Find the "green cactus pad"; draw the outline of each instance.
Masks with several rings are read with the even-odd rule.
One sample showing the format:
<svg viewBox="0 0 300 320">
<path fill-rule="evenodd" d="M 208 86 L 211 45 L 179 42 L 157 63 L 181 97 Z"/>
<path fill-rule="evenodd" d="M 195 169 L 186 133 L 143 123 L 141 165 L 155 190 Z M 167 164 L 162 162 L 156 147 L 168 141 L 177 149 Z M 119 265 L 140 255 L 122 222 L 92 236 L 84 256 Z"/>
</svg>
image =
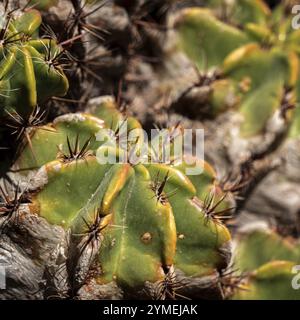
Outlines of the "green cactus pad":
<svg viewBox="0 0 300 320">
<path fill-rule="evenodd" d="M 262 25 L 266 24 L 268 18 L 271 14 L 269 7 L 261 0 L 236 0 L 228 2 L 225 0 L 209 0 L 207 4 L 210 7 L 215 10 L 217 15 L 221 17 L 223 16 L 229 23 L 236 25 L 243 25 L 247 23 L 256 23 Z"/>
<path fill-rule="evenodd" d="M 295 276 L 295 275 L 292 271 L 295 264 L 294 262 L 284 261 L 273 261 L 262 266 L 253 273 L 247 283 L 242 290 L 238 291 L 238 293 L 232 299 L 239 300 L 300 300 L 300 293 L 298 289 L 292 287 L 292 282 Z"/>
<path fill-rule="evenodd" d="M 59 1 L 60 0 L 29 0 L 29 5 L 31 5 L 35 7 L 36 9 L 41 10 L 47 10 L 52 7 L 57 5 Z"/>
<path fill-rule="evenodd" d="M 52 60 L 61 50 L 54 40 L 38 39 L 36 35 L 41 22 L 41 17 L 38 11 L 34 10 L 30 10 L 17 17 L 7 18 L 6 27 L 0 48 L 0 104 L 1 102 L 0 116 L 6 116 L 5 110 L 9 112 L 17 112 L 23 117 L 28 117 L 37 105 L 43 103 L 53 96 L 61 96 L 65 95 L 68 89 L 68 81 L 61 68 L 57 65 L 52 64 Z"/>
<path fill-rule="evenodd" d="M 296 246 L 291 242 L 280 237 L 277 233 L 270 231 L 261 231 L 257 230 L 250 233 L 239 238 L 239 245 L 237 249 L 236 256 L 236 262 L 238 266 L 242 271 L 246 271 L 253 270 L 268 262 L 273 260 L 277 260 L 300 261 L 300 255 L 299 246 Z"/>
<path fill-rule="evenodd" d="M 31 168 L 38 168 L 47 163 L 57 158 L 59 152 L 64 153 L 68 152 L 67 140 L 69 139 L 70 144 L 74 147 L 78 134 L 78 147 L 82 148 L 85 142 L 90 139 L 89 149 L 95 150 L 99 147 L 101 143 L 96 141 L 96 135 L 100 129 L 104 128 L 104 121 L 91 115 L 82 113 L 76 114 L 67 114 L 59 117 L 51 124 L 32 129 L 30 135 L 30 146 L 27 141 L 21 155 L 15 165 L 20 168 L 25 172 Z"/>
<path fill-rule="evenodd" d="M 235 265 L 242 271 L 248 274 L 243 283 L 242 289 L 235 292 L 232 298 L 246 300 L 276 300 L 278 299 L 283 300 L 300 299 L 300 291 L 292 286 L 296 273 L 293 268 L 300 263 L 300 256 L 299 243 L 280 237 L 277 233 L 270 230 L 256 230 L 243 235 L 239 238 L 238 245 L 235 256 Z"/>
<path fill-rule="evenodd" d="M 209 10 L 200 8 L 188 8 L 183 11 L 176 22 L 176 27 L 178 32 L 179 46 L 195 63 L 200 70 L 204 70 L 208 68 L 219 66 L 223 61 L 225 57 L 235 49 L 249 42 L 247 35 L 238 29 L 228 25 L 216 19 Z M 215 47 L 219 48 L 217 51 Z"/>
</svg>

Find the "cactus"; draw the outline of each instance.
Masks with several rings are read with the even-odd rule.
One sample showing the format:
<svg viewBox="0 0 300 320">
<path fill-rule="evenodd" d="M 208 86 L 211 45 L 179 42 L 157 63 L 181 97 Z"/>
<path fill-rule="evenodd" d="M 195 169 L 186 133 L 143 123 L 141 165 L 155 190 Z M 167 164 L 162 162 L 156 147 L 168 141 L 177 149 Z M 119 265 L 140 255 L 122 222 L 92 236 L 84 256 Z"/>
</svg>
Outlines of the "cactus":
<svg viewBox="0 0 300 320">
<path fill-rule="evenodd" d="M 28 118 L 33 112 L 38 104 L 42 105 L 45 101 L 53 96 L 62 96 L 68 91 L 68 81 L 63 72 L 59 60 L 62 50 L 53 39 L 42 39 L 38 37 L 38 29 L 41 23 L 41 17 L 39 12 L 33 9 L 21 13 L 17 15 L 15 11 L 11 12 L 3 12 L 4 18 L 0 36 L 0 100 L 1 106 L 0 113 L 0 117 L 2 117 L 16 113 L 24 118 Z"/>
<path fill-rule="evenodd" d="M 299 290 L 295 290 L 292 285 L 297 271 L 293 271 L 294 266 L 299 265 L 300 257 L 299 243 L 294 240 L 281 238 L 275 231 L 267 230 L 255 230 L 240 236 L 235 256 L 235 265 L 242 271 L 246 273 L 241 290 L 236 290 L 231 299 L 245 299 L 264 300 L 273 299 L 287 300 L 300 299 Z"/>
<path fill-rule="evenodd" d="M 165 163 L 135 164 L 128 163 L 110 164 L 102 164 L 98 162 L 100 154 L 115 156 L 109 135 L 104 134 L 109 141 L 105 144 L 96 141 L 95 136 L 104 129 L 113 128 L 116 133 L 115 120 L 125 119 L 113 106 L 112 100 L 105 101 L 94 109 L 94 114 L 103 115 L 104 120 L 90 114 L 70 114 L 59 117 L 51 124 L 33 129 L 31 133 L 31 143 L 26 145 L 15 166 L 35 181 L 31 187 L 32 196 L 28 211 L 36 213 L 51 223 L 70 229 L 73 236 L 95 232 L 95 241 L 101 240 L 99 257 L 102 273 L 97 276 L 98 283 L 104 284 L 114 282 L 126 291 L 130 292 L 142 289 L 149 283 L 153 285 L 151 295 L 157 298 L 169 298 L 162 287 L 162 281 L 172 273 L 173 284 L 175 288 L 176 273 L 195 279 L 211 275 L 227 266 L 229 257 L 230 233 L 222 223 L 229 208 L 230 196 L 223 193 L 218 185 L 215 172 L 207 163 L 198 161 L 196 165 L 203 167 L 203 174 L 189 178 L 185 173 L 186 163 L 163 164 Z M 141 127 L 136 120 L 128 117 L 129 131 Z M 116 156 L 120 156 L 123 151 L 119 149 Z M 35 172 L 27 168 L 36 168 Z"/>
<path fill-rule="evenodd" d="M 218 20 L 209 9 L 197 8 L 188 8 L 183 10 L 176 20 L 176 28 L 178 31 L 179 41 L 178 45 L 196 64 L 199 69 L 204 70 L 206 66 L 209 68 L 221 65 L 226 56 L 234 50 L 249 42 L 248 36 L 243 32 Z M 221 50 L 215 50 L 216 46 L 215 45 L 217 42 Z"/>
<path fill-rule="evenodd" d="M 28 2 L 28 6 L 33 6 L 35 9 L 45 11 L 52 7 L 57 5 L 59 1 L 60 0 L 29 0 Z"/>
<path fill-rule="evenodd" d="M 52 298 L 75 299 L 268 299 L 300 299 L 299 291 L 293 289 L 300 258 L 297 219 L 299 206 L 297 186 L 298 182 L 300 115 L 297 105 L 300 92 L 299 31 L 292 30 L 289 12 L 294 1 L 283 1 L 271 8 L 262 0 L 210 0 L 206 1 L 148 0 L 116 0 L 107 2 L 90 0 L 28 1 L 20 1 L 4 1 L 0 8 L 0 111 L 0 156 L 0 261 L 9 262 L 7 273 L 7 289 L 0 292 L 1 299 L 45 299 Z M 205 155 L 214 166 L 190 154 L 181 155 L 176 143 L 181 140 L 185 128 L 205 128 Z M 247 222 L 259 216 L 272 224 L 275 229 L 249 229 Z M 154 122 L 160 127 L 167 127 L 163 137 L 157 135 L 145 142 L 143 128 L 150 132 Z M 202 173 L 194 175 L 189 171 L 196 168 Z M 36 9 L 41 10 L 45 27 L 41 27 L 41 15 Z M 70 91 L 64 69 L 71 85 Z M 192 141 L 190 151 L 196 149 Z"/>
<path fill-rule="evenodd" d="M 300 112 L 299 107 L 296 111 L 295 117 L 290 130 L 290 136 L 291 138 L 295 138 L 299 137 L 300 133 Z"/>
<path fill-rule="evenodd" d="M 260 0 L 237 0 L 229 2 L 222 0 L 210 0 L 205 4 L 215 11 L 215 13 L 221 20 L 230 21 L 231 24 L 236 25 L 243 25 L 247 23 L 254 23 L 261 24 L 265 23 L 267 18 L 271 13 L 271 12 L 268 6 L 264 1 Z"/>
<path fill-rule="evenodd" d="M 245 137 L 250 137 L 263 132 L 268 122 L 276 111 L 283 113 L 286 120 L 291 122 L 298 117 L 293 116 L 296 101 L 299 97 L 299 48 L 298 39 L 299 31 L 292 30 L 290 17 L 286 17 L 284 13 L 284 7 L 280 6 L 272 13 L 262 1 L 252 1 L 240 0 L 231 8 L 232 12 L 221 21 L 217 16 L 219 11 L 200 8 L 190 8 L 183 10 L 177 19 L 176 24 L 179 48 L 185 52 L 201 71 L 207 71 L 206 68 L 217 69 L 220 75 L 227 81 L 232 83 L 235 88 L 235 95 L 238 101 L 238 108 L 243 117 L 244 121 L 241 126 L 241 134 Z M 282 110 L 287 91 L 290 93 L 286 104 L 290 107 L 286 110 Z M 245 6 L 251 6 L 250 10 L 244 10 Z M 226 100 L 219 103 L 226 106 Z M 244 11 L 245 16 L 237 14 Z M 215 1 L 212 8 L 217 5 Z M 220 50 L 215 50 L 216 46 Z"/>
</svg>

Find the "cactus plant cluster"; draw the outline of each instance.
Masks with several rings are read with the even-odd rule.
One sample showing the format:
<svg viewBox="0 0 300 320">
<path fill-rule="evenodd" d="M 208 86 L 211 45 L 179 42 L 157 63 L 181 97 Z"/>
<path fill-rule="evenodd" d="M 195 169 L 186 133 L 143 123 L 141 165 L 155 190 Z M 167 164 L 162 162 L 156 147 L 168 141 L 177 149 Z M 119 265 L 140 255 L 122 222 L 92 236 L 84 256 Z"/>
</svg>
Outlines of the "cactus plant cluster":
<svg viewBox="0 0 300 320">
<path fill-rule="evenodd" d="M 219 105 L 224 106 L 228 97 L 229 88 L 234 87 L 235 105 L 244 118 L 241 128 L 241 135 L 246 136 L 252 136 L 261 133 L 266 127 L 268 121 L 277 110 L 288 121 L 294 121 L 293 134 L 295 134 L 298 118 L 295 114 L 296 102 L 299 97 L 299 30 L 292 30 L 291 16 L 286 14 L 285 5 L 279 5 L 272 13 L 263 1 L 244 1 L 240 0 L 228 5 L 226 1 L 212 1 L 210 8 L 188 8 L 180 13 L 175 24 L 178 31 L 179 45 L 194 62 L 201 71 L 217 70 L 222 77 L 222 81 L 226 84 L 223 88 L 226 94 L 222 93 L 222 89 L 212 87 L 212 91 L 220 97 Z M 209 101 L 213 111 L 216 105 Z"/>
<path fill-rule="evenodd" d="M 99 261 L 102 271 L 96 280 L 102 284 L 114 282 L 125 290 L 136 292 L 145 288 L 147 283 L 153 284 L 149 293 L 157 298 L 170 298 L 178 293 L 172 291 L 172 286 L 176 287 L 177 272 L 182 277 L 191 277 L 200 278 L 211 275 L 226 267 L 230 258 L 230 233 L 222 223 L 222 212 L 226 216 L 227 208 L 230 212 L 228 195 L 223 193 L 217 182 L 214 170 L 206 163 L 197 163 L 204 168 L 203 177 L 196 176 L 191 180 L 184 174 L 186 163 L 181 163 L 170 165 L 162 163 L 151 164 L 131 163 L 130 156 L 127 163 L 101 164 L 97 158 L 100 154 L 115 153 L 120 156 L 122 150 L 114 150 L 109 140 L 104 144 L 97 142 L 96 135 L 112 126 L 117 134 L 118 128 L 113 127 L 124 117 L 106 101 L 94 110 L 95 115 L 87 114 L 67 114 L 57 118 L 50 124 L 36 128 L 31 134 L 31 143 L 26 145 L 15 165 L 16 169 L 40 182 L 32 188 L 28 210 L 46 219 L 49 223 L 62 226 L 66 230 L 71 229 L 71 239 L 82 238 L 80 242 L 74 241 L 80 254 L 93 247 L 99 248 Z M 128 118 L 128 131 L 141 128 L 136 120 Z M 170 275 L 170 292 L 166 292 L 159 286 Z M 36 168 L 37 172 L 33 175 L 28 168 Z M 201 288 L 193 294 L 201 295 Z M 141 260 L 146 262 L 142 265 L 138 264 Z M 114 138 L 107 135 L 107 139 Z"/>
<path fill-rule="evenodd" d="M 299 290 L 294 289 L 296 268 L 300 261 L 299 240 L 299 219 L 300 205 L 296 198 L 300 181 L 294 171 L 300 161 L 296 156 L 290 161 L 287 150 L 299 150 L 300 51 L 300 31 L 292 28 L 290 10 L 293 3 L 287 0 L 271 8 L 262 0 L 216 0 L 192 2 L 139 0 L 89 1 L 80 0 L 36 1 L 7 1 L 0 5 L 0 104 L 1 133 L 0 138 L 0 258 L 5 261 L 10 259 L 7 290 L 0 291 L 0 298 L 51 299 L 219 299 L 300 299 Z M 181 154 L 176 147 L 185 129 L 205 129 L 205 161 L 194 156 L 195 143 Z M 158 125 L 166 124 L 163 139 L 158 133 L 145 140 L 157 119 Z M 192 167 L 198 168 L 198 174 L 189 174 Z"/>
</svg>

